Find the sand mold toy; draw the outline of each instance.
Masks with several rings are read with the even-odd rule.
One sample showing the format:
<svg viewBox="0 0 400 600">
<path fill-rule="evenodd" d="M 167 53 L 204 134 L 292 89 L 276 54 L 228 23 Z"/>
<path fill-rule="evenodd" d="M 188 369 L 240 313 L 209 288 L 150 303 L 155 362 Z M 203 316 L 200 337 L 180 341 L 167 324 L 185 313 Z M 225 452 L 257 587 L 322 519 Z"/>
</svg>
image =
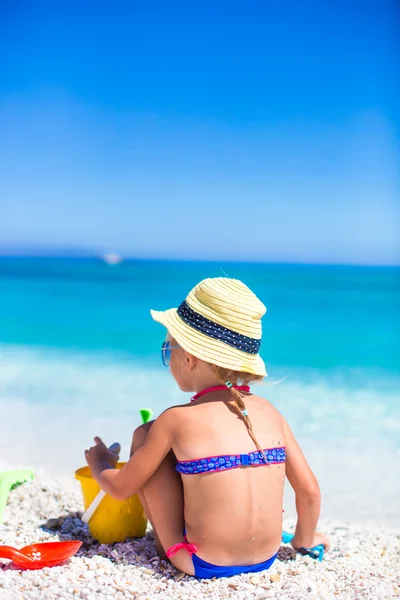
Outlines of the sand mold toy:
<svg viewBox="0 0 400 600">
<path fill-rule="evenodd" d="M 325 550 L 323 545 L 318 545 L 312 548 L 303 548 L 299 551 L 303 554 L 307 554 L 313 558 L 322 561 L 323 555 Z M 290 543 L 294 536 L 293 534 L 282 531 L 282 543 Z"/>
<path fill-rule="evenodd" d="M 3 510 L 7 502 L 9 493 L 12 488 L 16 486 L 25 482 L 33 479 L 33 470 L 29 468 L 24 469 L 12 470 L 0 472 L 0 523 L 2 523 Z"/>
<path fill-rule="evenodd" d="M 81 484 L 85 511 L 82 517 L 88 524 L 91 535 L 101 543 L 109 543 L 120 542 L 130 537 L 143 537 L 146 531 L 147 519 L 139 499 L 137 495 L 123 501 L 117 500 L 101 491 L 99 486 L 93 478 L 89 467 L 82 467 L 75 472 L 75 477 Z M 143 424 L 148 422 L 152 415 L 152 409 L 139 409 Z M 126 463 L 118 462 L 116 468 L 120 468 Z"/>
</svg>

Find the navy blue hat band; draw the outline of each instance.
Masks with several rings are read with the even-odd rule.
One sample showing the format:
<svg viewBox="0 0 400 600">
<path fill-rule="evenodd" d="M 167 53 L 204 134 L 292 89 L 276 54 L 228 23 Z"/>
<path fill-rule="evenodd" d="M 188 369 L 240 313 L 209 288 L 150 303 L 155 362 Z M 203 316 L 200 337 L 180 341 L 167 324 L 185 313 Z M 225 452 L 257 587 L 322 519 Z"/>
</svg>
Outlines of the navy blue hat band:
<svg viewBox="0 0 400 600">
<path fill-rule="evenodd" d="M 177 310 L 177 313 L 182 320 L 191 327 L 210 337 L 221 341 L 233 347 L 246 353 L 257 355 L 260 349 L 261 340 L 245 336 L 222 326 L 210 320 L 193 310 L 186 301 L 183 301 Z"/>
</svg>

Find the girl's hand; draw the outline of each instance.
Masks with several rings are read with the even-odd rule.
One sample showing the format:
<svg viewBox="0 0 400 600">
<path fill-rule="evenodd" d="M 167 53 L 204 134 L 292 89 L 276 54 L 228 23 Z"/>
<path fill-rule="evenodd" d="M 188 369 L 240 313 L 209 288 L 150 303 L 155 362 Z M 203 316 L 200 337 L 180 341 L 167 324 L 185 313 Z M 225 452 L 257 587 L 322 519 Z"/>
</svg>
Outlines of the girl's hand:
<svg viewBox="0 0 400 600">
<path fill-rule="evenodd" d="M 309 549 L 314 547 L 320 545 L 324 546 L 325 551 L 329 551 L 330 547 L 330 542 L 328 537 L 324 534 L 320 532 L 316 532 L 313 539 L 312 543 L 305 549 Z M 301 551 L 301 549 L 306 548 L 301 543 L 295 536 L 290 542 L 293 548 L 298 551 Z"/>
<path fill-rule="evenodd" d="M 85 451 L 85 456 L 88 466 L 92 469 L 101 464 L 105 464 L 109 465 L 113 468 L 115 468 L 118 461 L 119 455 L 111 451 L 104 443 L 99 437 L 95 437 L 94 440 L 96 445 Z"/>
</svg>

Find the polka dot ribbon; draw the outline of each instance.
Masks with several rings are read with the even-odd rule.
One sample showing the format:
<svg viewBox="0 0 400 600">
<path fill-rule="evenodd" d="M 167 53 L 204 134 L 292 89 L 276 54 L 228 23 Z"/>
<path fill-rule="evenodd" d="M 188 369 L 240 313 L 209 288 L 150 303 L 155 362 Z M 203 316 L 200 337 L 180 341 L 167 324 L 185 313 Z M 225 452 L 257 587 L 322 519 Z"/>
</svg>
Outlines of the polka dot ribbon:
<svg viewBox="0 0 400 600">
<path fill-rule="evenodd" d="M 191 327 L 210 337 L 221 341 L 248 354 L 258 354 L 261 343 L 260 339 L 251 338 L 240 334 L 234 331 L 224 327 L 208 319 L 195 311 L 188 305 L 186 301 L 183 301 L 177 310 L 179 317 L 187 324 Z"/>
</svg>

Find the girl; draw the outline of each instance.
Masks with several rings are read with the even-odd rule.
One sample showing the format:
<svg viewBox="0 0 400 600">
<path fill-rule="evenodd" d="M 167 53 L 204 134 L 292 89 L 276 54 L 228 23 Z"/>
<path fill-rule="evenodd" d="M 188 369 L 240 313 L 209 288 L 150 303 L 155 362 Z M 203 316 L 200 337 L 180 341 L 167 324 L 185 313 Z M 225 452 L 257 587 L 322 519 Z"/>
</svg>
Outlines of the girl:
<svg viewBox="0 0 400 600">
<path fill-rule="evenodd" d="M 204 279 L 189 294 L 179 307 L 162 312 L 151 311 L 152 317 L 166 327 L 168 334 L 162 349 L 162 357 L 181 390 L 195 393 L 189 403 L 167 409 L 154 421 L 136 429 L 133 436 L 131 458 L 121 470 L 115 469 L 117 459 L 99 438 L 95 438 L 96 445 L 84 453 L 93 475 L 103 490 L 115 498 L 123 500 L 137 493 L 153 528 L 159 555 L 168 557 L 177 569 L 200 578 L 218 577 L 267 569 L 277 556 L 282 534 L 282 505 L 285 473 L 295 492 L 298 520 L 292 544 L 295 549 L 309 548 L 321 544 L 328 550 L 329 542 L 326 536 L 316 531 L 320 508 L 320 493 L 318 484 L 285 420 L 269 402 L 250 391 L 250 384 L 266 376 L 265 366 L 259 354 L 261 339 L 261 319 L 267 309 L 243 282 L 226 278 Z"/>
</svg>

